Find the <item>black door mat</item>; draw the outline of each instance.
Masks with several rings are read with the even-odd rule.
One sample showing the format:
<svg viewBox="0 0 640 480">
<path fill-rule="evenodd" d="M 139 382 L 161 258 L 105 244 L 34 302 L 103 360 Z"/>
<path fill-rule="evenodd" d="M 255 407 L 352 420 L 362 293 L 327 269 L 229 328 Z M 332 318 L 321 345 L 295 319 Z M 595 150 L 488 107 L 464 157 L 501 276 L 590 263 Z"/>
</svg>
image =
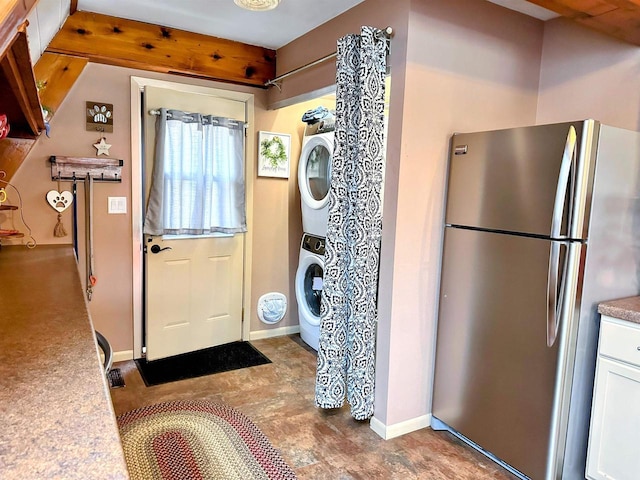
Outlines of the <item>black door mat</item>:
<svg viewBox="0 0 640 480">
<path fill-rule="evenodd" d="M 135 362 L 146 386 L 151 386 L 238 369 L 270 363 L 272 362 L 248 342 L 238 341 L 197 351 L 148 362 L 144 359 L 139 359 Z"/>
<path fill-rule="evenodd" d="M 107 374 L 107 378 L 109 382 L 111 388 L 118 388 L 125 387 L 125 382 L 120 369 L 118 368 L 111 368 Z"/>
</svg>

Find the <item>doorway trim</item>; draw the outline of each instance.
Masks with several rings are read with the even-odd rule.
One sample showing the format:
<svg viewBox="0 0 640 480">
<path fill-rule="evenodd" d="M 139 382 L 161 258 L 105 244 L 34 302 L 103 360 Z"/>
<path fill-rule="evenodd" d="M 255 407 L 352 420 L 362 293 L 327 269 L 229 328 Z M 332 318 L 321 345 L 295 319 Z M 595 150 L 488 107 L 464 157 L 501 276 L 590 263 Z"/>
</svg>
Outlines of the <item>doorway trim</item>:
<svg viewBox="0 0 640 480">
<path fill-rule="evenodd" d="M 251 282 L 253 226 L 253 187 L 255 172 L 255 153 L 254 94 L 249 93 L 141 77 L 131 76 L 131 202 L 132 236 L 133 343 L 133 359 L 143 357 L 143 291 L 143 251 L 142 216 L 143 210 L 142 171 L 142 99 L 141 95 L 146 85 L 189 93 L 201 94 L 244 102 L 247 125 L 245 145 L 246 212 L 247 230 L 244 234 L 242 323 L 242 340 L 249 340 L 250 334 L 251 304 Z"/>
</svg>

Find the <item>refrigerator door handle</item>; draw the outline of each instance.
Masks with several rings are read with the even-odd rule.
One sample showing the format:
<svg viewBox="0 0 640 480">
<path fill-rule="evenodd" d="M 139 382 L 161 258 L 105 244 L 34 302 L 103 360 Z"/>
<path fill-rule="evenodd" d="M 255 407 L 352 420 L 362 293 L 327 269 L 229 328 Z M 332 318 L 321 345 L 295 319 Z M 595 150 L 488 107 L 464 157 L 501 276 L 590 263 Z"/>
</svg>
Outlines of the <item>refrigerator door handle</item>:
<svg viewBox="0 0 640 480">
<path fill-rule="evenodd" d="M 568 131 L 559 173 L 552 217 L 551 236 L 552 240 L 560 238 L 567 193 L 570 182 L 572 191 L 574 187 L 571 175 L 572 171 L 575 175 L 575 164 L 577 141 L 577 135 L 574 126 L 570 126 Z M 565 275 L 563 273 L 561 286 L 558 290 L 558 284 L 560 273 L 560 257 L 562 242 L 552 241 L 550 251 L 547 291 L 547 347 L 553 347 L 558 331 L 559 307 L 561 309 Z M 571 217 L 566 224 L 571 225 Z M 571 191 L 571 196 L 575 192 Z"/>
<path fill-rule="evenodd" d="M 560 260 L 560 243 L 552 240 L 550 248 L 549 268 L 548 272 L 547 295 L 547 346 L 552 347 L 556 340 L 558 325 L 558 279 Z"/>
<path fill-rule="evenodd" d="M 567 190 L 569 185 L 571 172 L 575 162 L 577 142 L 577 135 L 574 126 L 570 126 L 568 132 L 559 173 L 552 217 L 551 230 L 550 235 L 552 239 L 560 238 L 562 223 L 566 201 Z M 570 226 L 570 218 L 568 224 Z"/>
<path fill-rule="evenodd" d="M 547 312 L 547 346 L 552 347 L 556 340 L 559 329 L 559 322 L 566 286 L 568 259 L 567 257 L 569 252 L 568 242 L 551 241 L 550 251 L 547 292 L 547 301 L 548 305 Z M 560 260 L 561 248 L 565 246 L 565 259 L 561 264 Z M 561 265 L 564 265 L 562 273 L 560 271 Z M 557 287 L 560 282 L 560 288 Z"/>
</svg>

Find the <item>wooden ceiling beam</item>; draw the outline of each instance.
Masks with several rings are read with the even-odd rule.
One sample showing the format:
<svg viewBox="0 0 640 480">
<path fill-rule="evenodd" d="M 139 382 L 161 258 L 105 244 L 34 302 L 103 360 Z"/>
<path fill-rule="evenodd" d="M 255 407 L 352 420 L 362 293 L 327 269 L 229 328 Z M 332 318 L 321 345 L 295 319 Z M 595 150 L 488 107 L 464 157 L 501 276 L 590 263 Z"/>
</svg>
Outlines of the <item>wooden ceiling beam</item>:
<svg viewBox="0 0 640 480">
<path fill-rule="evenodd" d="M 599 31 L 613 36 L 632 44 L 640 46 L 640 8 L 636 7 L 636 11 L 629 11 L 625 9 L 617 9 L 598 16 L 581 19 L 579 23 Z"/>
<path fill-rule="evenodd" d="M 635 45 L 640 45 L 640 0 L 527 0 L 530 2 L 569 18 L 585 26 Z"/>
<path fill-rule="evenodd" d="M 556 12 L 563 16 L 570 18 L 575 19 L 587 16 L 596 16 L 617 8 L 611 1 L 601 0 L 527 0 L 530 2 Z"/>
<path fill-rule="evenodd" d="M 275 51 L 265 48 L 233 41 L 135 21 L 88 12 L 78 11 L 67 18 L 62 28 L 49 44 L 46 52 L 86 57 L 93 62 L 159 72 L 191 76 L 240 84 L 263 87 L 266 81 L 275 77 Z"/>
<path fill-rule="evenodd" d="M 34 68 L 34 72 L 36 80 L 41 83 L 41 89 L 39 93 L 42 106 L 48 108 L 52 114 L 56 112 L 79 77 L 88 62 L 86 58 L 66 55 L 47 53 L 45 52 L 39 59 Z"/>
</svg>

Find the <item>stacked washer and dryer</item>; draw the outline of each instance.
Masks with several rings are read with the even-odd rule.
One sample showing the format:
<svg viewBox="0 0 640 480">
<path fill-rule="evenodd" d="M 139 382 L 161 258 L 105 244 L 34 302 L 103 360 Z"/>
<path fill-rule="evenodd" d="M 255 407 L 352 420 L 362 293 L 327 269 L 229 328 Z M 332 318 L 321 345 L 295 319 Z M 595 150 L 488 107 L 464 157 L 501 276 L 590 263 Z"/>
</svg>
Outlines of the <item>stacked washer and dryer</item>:
<svg viewBox="0 0 640 480">
<path fill-rule="evenodd" d="M 299 261 L 295 282 L 295 288 L 299 314 L 300 334 L 303 341 L 317 351 L 320 333 L 320 308 L 323 285 L 325 238 L 327 233 L 329 192 L 330 187 L 331 167 L 334 145 L 334 121 L 331 117 L 306 126 L 303 139 L 301 154 L 298 166 L 298 181 L 301 197 L 303 232 Z"/>
</svg>

